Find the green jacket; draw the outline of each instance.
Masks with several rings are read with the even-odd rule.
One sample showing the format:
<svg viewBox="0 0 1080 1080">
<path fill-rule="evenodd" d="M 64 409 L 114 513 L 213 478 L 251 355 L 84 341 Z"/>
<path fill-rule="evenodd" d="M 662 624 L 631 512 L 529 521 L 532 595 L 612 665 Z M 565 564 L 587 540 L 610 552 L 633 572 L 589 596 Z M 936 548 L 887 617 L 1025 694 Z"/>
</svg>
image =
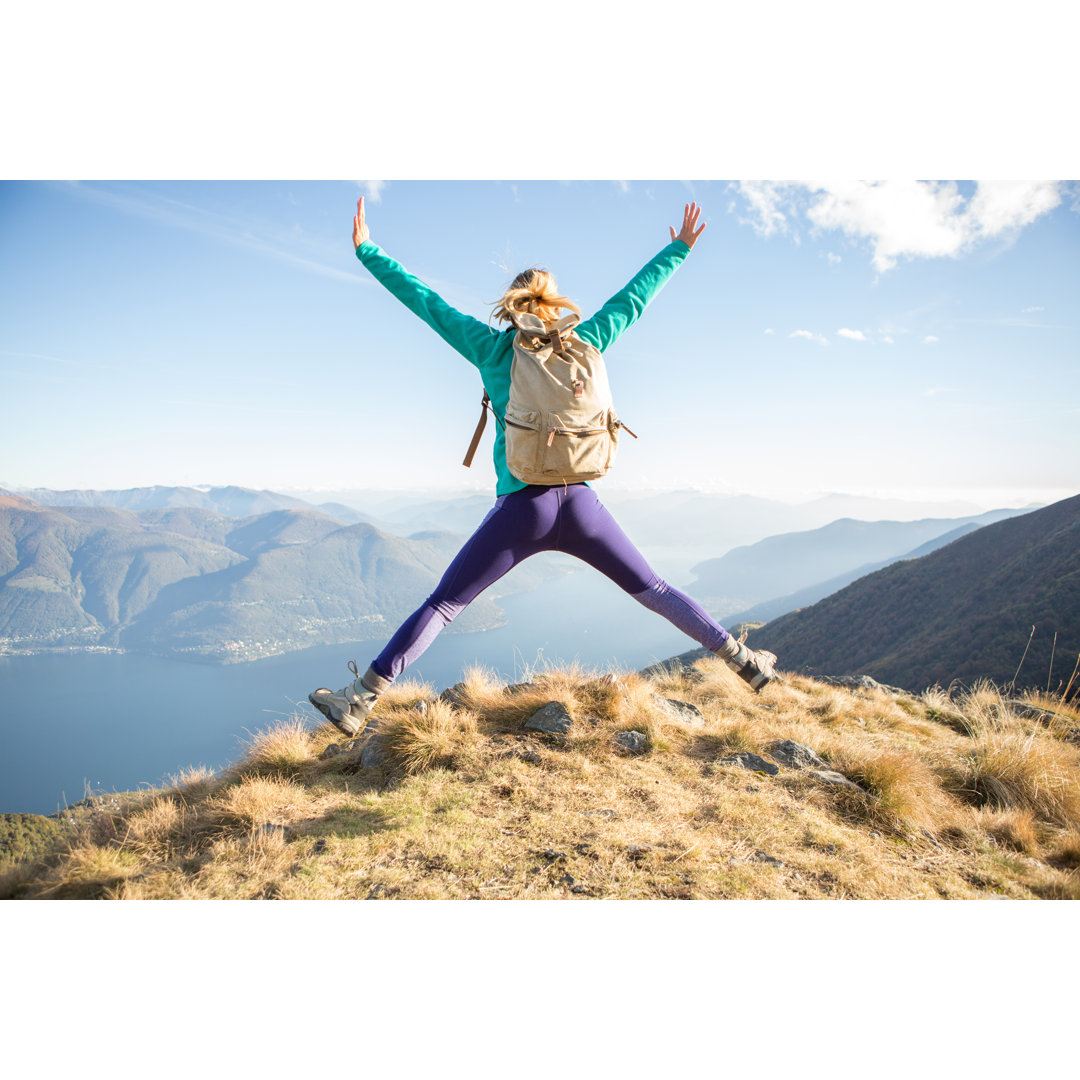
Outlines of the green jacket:
<svg viewBox="0 0 1080 1080">
<path fill-rule="evenodd" d="M 502 418 L 508 405 L 513 354 L 513 329 L 497 329 L 452 307 L 421 281 L 368 239 L 356 251 L 357 257 L 390 292 L 478 369 L 496 416 Z M 603 353 L 639 318 L 647 305 L 689 253 L 690 247 L 680 240 L 675 240 L 666 246 L 638 272 L 628 284 L 604 304 L 593 316 L 576 327 L 577 335 Z M 497 477 L 497 496 L 507 494 L 529 486 L 510 474 L 506 464 L 505 433 L 497 424 L 493 456 Z"/>
</svg>

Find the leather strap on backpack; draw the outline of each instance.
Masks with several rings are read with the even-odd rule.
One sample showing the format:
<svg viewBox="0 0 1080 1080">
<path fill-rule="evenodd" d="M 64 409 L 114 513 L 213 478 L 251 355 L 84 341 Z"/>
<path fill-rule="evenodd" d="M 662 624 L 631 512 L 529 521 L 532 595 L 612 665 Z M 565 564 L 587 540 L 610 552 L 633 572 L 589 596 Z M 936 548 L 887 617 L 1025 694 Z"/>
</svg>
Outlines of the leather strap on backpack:
<svg viewBox="0 0 1080 1080">
<path fill-rule="evenodd" d="M 482 412 L 463 462 L 463 467 L 471 467 L 472 462 L 486 426 L 490 399 L 485 389 L 482 401 Z"/>
</svg>

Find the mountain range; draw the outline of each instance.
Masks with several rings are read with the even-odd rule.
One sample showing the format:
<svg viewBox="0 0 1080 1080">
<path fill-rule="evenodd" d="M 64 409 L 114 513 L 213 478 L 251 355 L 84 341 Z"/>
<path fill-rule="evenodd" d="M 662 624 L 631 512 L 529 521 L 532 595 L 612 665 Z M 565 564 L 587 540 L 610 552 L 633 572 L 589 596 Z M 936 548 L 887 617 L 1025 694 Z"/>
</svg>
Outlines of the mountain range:
<svg viewBox="0 0 1080 1080">
<path fill-rule="evenodd" d="M 347 524 L 313 509 L 278 509 L 248 517 L 232 517 L 196 506 L 135 511 L 87 504 L 52 508 L 10 493 L 0 494 L 0 650 L 25 652 L 58 647 L 118 647 L 157 654 L 223 661 L 255 658 L 305 647 L 386 635 L 425 598 L 460 547 L 462 537 L 445 531 L 420 532 L 408 538 L 392 536 L 367 523 Z M 522 568 L 511 583 L 478 599 L 454 624 L 455 631 L 489 629 L 503 621 L 495 599 L 536 585 L 545 571 Z"/>
<path fill-rule="evenodd" d="M 1029 511 L 1004 509 L 962 518 L 928 518 L 912 521 L 858 521 L 846 517 L 814 530 L 786 533 L 733 549 L 721 557 L 700 563 L 691 568 L 696 577 L 688 589 L 704 606 L 722 620 L 761 621 L 813 603 L 861 577 L 900 559 L 920 557 L 982 526 Z"/>
<path fill-rule="evenodd" d="M 920 558 L 901 561 L 863 577 L 808 608 L 778 617 L 750 634 L 749 644 L 778 653 L 782 668 L 812 674 L 867 674 L 878 680 L 918 692 L 934 684 L 984 679 L 1021 688 L 1054 688 L 1066 682 L 1080 648 L 1080 494 L 1047 507 L 982 527 Z"/>
</svg>

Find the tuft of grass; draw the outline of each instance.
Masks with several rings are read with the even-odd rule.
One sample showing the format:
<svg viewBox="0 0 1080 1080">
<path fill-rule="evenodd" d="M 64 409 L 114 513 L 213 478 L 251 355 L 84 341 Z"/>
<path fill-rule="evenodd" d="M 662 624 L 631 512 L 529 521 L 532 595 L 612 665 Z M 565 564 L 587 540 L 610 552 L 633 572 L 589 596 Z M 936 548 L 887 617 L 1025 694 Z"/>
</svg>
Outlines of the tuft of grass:
<svg viewBox="0 0 1080 1080">
<path fill-rule="evenodd" d="M 1052 865 L 1068 871 L 1075 871 L 1080 870 L 1080 832 L 1071 831 L 1061 836 L 1049 856 L 1048 860 Z"/>
<path fill-rule="evenodd" d="M 1030 809 L 1014 809 L 1004 810 L 984 808 L 979 811 L 978 820 L 980 826 L 1002 846 L 1036 857 L 1041 849 L 1035 816 Z"/>
<path fill-rule="evenodd" d="M 411 710 L 398 710 L 387 715 L 380 723 L 378 737 L 391 764 L 396 765 L 408 776 L 433 768 L 452 768 L 465 752 L 470 750 L 477 734 L 476 716 L 469 710 L 452 708 L 447 702 L 436 701 L 430 703 L 425 711 Z"/>
<path fill-rule="evenodd" d="M 878 825 L 903 834 L 922 829 L 932 831 L 949 818 L 946 795 L 939 786 L 935 775 L 924 760 L 910 752 L 871 745 L 853 735 L 825 743 L 821 749 L 832 767 L 859 785 L 863 790 L 862 795 L 849 788 L 837 788 L 836 795 L 842 805 Z"/>
<path fill-rule="evenodd" d="M 172 857 L 184 831 L 186 813 L 181 801 L 174 797 L 162 796 L 152 801 L 148 806 L 129 815 L 126 820 L 126 831 L 121 842 L 122 847 L 135 853 L 141 857 L 167 860 Z"/>
<path fill-rule="evenodd" d="M 296 776 L 317 757 L 313 749 L 313 740 L 304 720 L 297 715 L 253 735 L 247 744 L 244 755 L 235 770 L 241 775 L 286 776 Z"/>
<path fill-rule="evenodd" d="M 992 727 L 973 731 L 971 750 L 963 759 L 958 779 L 958 792 L 979 805 L 988 805 L 1004 809 L 1029 809 L 1042 820 L 1068 828 L 1080 828 L 1080 786 L 1076 751 L 1037 734 Z"/>
<path fill-rule="evenodd" d="M 215 819 L 227 827 L 241 827 L 252 830 L 263 824 L 285 823 L 304 816 L 313 801 L 310 789 L 291 780 L 279 777 L 247 776 L 225 788 L 205 801 L 210 820 Z"/>
<path fill-rule="evenodd" d="M 168 777 L 169 783 L 179 796 L 190 802 L 198 801 L 220 786 L 221 782 L 214 771 L 205 766 L 185 768 L 178 773 Z"/>
</svg>

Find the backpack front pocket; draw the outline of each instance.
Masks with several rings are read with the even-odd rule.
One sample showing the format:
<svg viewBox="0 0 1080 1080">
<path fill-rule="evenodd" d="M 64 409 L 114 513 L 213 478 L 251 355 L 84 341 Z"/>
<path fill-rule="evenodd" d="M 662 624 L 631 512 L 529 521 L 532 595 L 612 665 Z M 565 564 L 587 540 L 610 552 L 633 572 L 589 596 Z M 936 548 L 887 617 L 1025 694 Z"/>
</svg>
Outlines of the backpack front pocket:
<svg viewBox="0 0 1080 1080">
<path fill-rule="evenodd" d="M 603 422 L 602 426 L 576 427 L 566 426 L 556 414 L 542 415 L 536 427 L 530 427 L 508 416 L 506 431 L 507 465 L 513 475 L 527 483 L 550 485 L 565 482 L 581 482 L 604 477 L 611 465 L 617 441 L 609 423 Z"/>
</svg>

